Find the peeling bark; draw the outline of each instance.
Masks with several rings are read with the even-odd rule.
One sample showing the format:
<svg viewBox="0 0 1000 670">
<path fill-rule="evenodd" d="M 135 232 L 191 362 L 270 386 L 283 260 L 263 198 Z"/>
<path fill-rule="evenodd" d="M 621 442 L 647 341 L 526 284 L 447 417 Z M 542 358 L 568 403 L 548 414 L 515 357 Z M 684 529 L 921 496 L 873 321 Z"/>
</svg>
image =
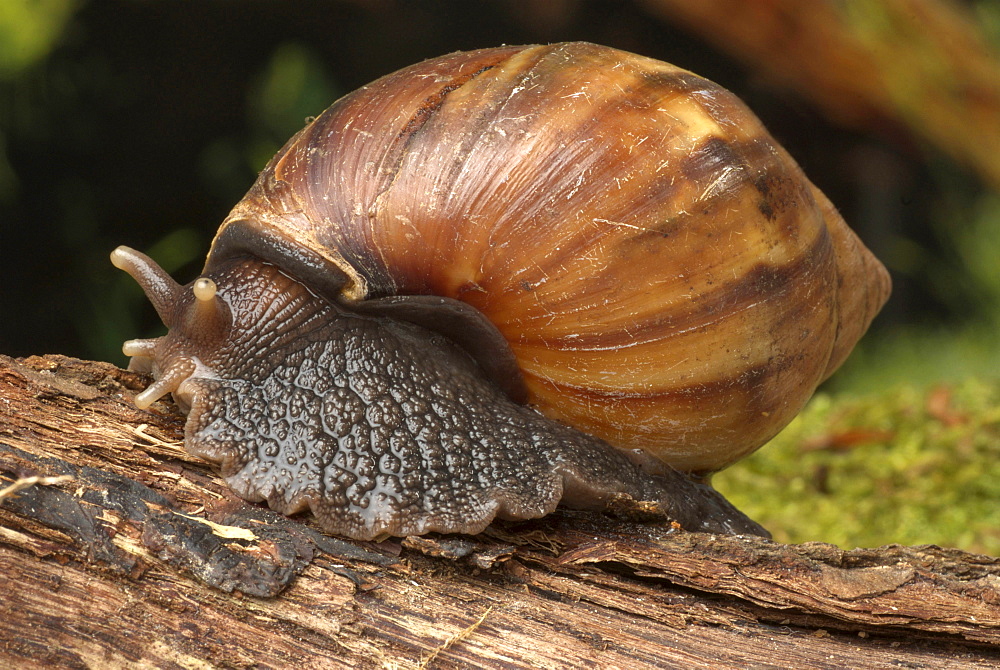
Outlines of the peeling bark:
<svg viewBox="0 0 1000 670">
<path fill-rule="evenodd" d="M 122 667 L 140 663 L 156 667 L 494 667 L 503 668 L 622 667 L 742 668 L 747 667 L 996 667 L 1000 660 L 1000 559 L 931 546 L 844 550 L 825 544 L 784 545 L 757 538 L 688 533 L 667 522 L 639 522 L 636 510 L 622 509 L 615 515 L 564 511 L 534 522 L 495 524 L 478 537 L 435 536 L 374 543 L 348 542 L 319 533 L 309 517 L 287 518 L 235 498 L 208 466 L 184 453 L 180 441 L 183 418 L 170 403 L 156 403 L 148 413 L 134 408 L 129 399 L 147 382 L 142 376 L 104 364 L 46 355 L 17 361 L 0 356 L 0 655 L 2 667 Z"/>
</svg>

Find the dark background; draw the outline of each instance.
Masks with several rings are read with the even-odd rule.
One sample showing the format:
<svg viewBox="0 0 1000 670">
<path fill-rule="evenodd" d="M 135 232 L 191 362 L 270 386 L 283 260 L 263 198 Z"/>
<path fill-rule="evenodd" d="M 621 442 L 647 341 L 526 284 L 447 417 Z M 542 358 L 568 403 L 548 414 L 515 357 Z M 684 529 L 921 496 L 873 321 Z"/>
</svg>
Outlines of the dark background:
<svg viewBox="0 0 1000 670">
<path fill-rule="evenodd" d="M 417 61 L 456 50 L 508 44 L 576 40 L 596 42 L 672 62 L 718 82 L 742 96 L 894 273 L 895 296 L 872 330 L 874 342 L 915 324 L 958 330 L 984 317 L 975 287 L 962 277 L 962 258 L 947 245 L 948 226 L 961 221 L 986 190 L 973 176 L 917 141 L 905 128 L 891 122 L 850 129 L 836 125 L 798 95 L 636 2 L 601 0 L 551 3 L 442 1 L 226 0 L 164 1 L 93 0 L 76 4 L 45 57 L 0 80 L 0 140 L 6 144 L 6 181 L 0 181 L 0 258 L 2 265 L 0 352 L 12 355 L 58 353 L 123 362 L 121 340 L 159 333 L 156 317 L 127 277 L 112 268 L 106 256 L 119 243 L 148 251 L 183 284 L 196 274 L 217 225 L 248 188 L 265 161 L 303 122 L 341 95 L 377 77 Z"/>
</svg>

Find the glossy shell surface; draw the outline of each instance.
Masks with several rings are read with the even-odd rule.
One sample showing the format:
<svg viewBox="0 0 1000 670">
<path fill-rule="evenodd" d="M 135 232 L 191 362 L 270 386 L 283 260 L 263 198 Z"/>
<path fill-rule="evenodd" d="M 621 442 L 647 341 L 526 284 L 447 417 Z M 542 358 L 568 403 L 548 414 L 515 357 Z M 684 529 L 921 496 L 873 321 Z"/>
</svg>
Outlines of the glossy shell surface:
<svg viewBox="0 0 1000 670">
<path fill-rule="evenodd" d="M 756 449 L 788 423 L 819 385 L 846 356 L 889 294 L 888 276 L 824 197 L 742 103 L 722 87 L 668 64 L 589 43 L 570 43 L 455 53 L 393 73 L 341 99 L 288 142 L 226 221 L 252 221 L 319 253 L 352 276 L 344 299 L 430 293 L 458 299 L 480 309 L 509 341 L 525 377 L 532 406 L 624 449 L 641 449 L 682 470 L 714 472 Z"/>
</svg>

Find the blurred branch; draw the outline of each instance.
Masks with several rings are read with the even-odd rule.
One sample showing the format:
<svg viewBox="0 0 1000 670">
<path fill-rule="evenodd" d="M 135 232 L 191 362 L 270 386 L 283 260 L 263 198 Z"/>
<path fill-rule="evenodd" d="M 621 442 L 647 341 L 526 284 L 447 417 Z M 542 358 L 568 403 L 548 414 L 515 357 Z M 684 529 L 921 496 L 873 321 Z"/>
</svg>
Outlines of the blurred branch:
<svg viewBox="0 0 1000 670">
<path fill-rule="evenodd" d="M 851 2 L 782 0 L 642 0 L 647 7 L 674 22 L 680 23 L 721 49 L 745 61 L 777 83 L 793 88 L 822 108 L 829 117 L 842 124 L 870 128 L 889 124 L 902 126 L 973 169 L 991 186 L 1000 189 L 1000 61 L 967 11 L 951 0 L 855 0 Z"/>
</svg>

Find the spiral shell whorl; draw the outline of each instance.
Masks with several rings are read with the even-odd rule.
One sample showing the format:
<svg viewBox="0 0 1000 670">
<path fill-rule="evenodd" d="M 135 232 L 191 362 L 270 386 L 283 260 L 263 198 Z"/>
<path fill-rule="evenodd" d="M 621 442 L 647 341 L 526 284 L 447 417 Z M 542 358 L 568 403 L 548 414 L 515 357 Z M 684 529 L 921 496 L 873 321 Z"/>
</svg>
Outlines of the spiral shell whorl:
<svg viewBox="0 0 1000 670">
<path fill-rule="evenodd" d="M 858 339 L 888 294 L 888 275 L 738 98 L 704 79 L 667 64 L 595 45 L 571 44 L 493 49 L 444 56 L 394 73 L 338 101 L 286 145 L 226 222 L 255 220 L 329 260 L 353 279 L 344 291 L 350 299 L 427 293 L 461 299 L 483 312 L 508 339 L 524 374 L 533 404 L 547 414 L 626 449 L 641 448 L 680 469 L 707 472 L 719 469 L 759 447 L 789 421 Z"/>
</svg>

